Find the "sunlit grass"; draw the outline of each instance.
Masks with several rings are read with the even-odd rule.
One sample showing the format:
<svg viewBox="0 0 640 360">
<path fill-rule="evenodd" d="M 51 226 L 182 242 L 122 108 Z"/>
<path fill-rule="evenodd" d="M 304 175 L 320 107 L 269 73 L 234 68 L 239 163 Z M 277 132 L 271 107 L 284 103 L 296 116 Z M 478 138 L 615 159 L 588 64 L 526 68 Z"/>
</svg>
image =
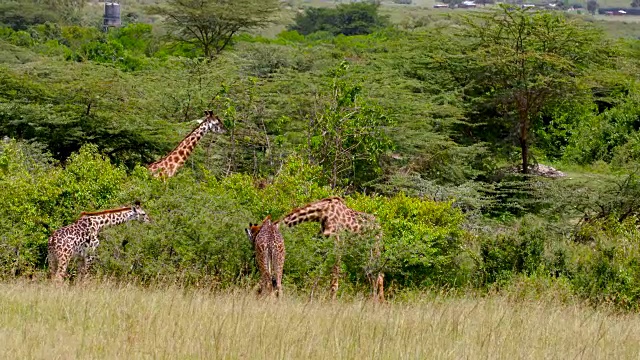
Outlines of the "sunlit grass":
<svg viewBox="0 0 640 360">
<path fill-rule="evenodd" d="M 502 297 L 475 298 L 437 298 L 414 304 L 390 304 L 375 306 L 365 301 L 313 302 L 290 294 L 282 300 L 259 300 L 250 292 L 211 293 L 173 288 L 144 289 L 133 286 L 101 284 L 56 287 L 47 283 L 12 282 L 0 285 L 0 358 L 65 358 L 165 358 L 322 359 L 345 358 L 423 359 L 428 358 L 637 358 L 640 353 L 640 316 L 636 314 L 617 315 L 579 306 L 558 305 L 548 302 L 511 301 Z"/>
</svg>

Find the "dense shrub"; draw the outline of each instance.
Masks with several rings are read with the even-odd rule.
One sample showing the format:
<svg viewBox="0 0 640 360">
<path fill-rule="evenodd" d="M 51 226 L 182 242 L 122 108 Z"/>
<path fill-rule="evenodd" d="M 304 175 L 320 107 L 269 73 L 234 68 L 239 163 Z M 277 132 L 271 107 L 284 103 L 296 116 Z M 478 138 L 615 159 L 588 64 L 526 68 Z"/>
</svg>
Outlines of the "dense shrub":
<svg viewBox="0 0 640 360">
<path fill-rule="evenodd" d="M 340 34 L 347 35 L 352 35 L 369 34 L 379 29 L 388 25 L 388 19 L 382 16 L 378 12 L 378 5 L 367 3 L 354 3 L 350 4 L 341 4 L 334 8 L 307 8 L 304 13 L 297 16 L 294 24 L 290 26 L 290 30 L 297 30 L 300 34 L 307 35 L 315 32 L 326 31 L 336 35 Z"/>
<path fill-rule="evenodd" d="M 541 228 L 529 226 L 525 223 L 516 231 L 509 231 L 489 236 L 481 242 L 480 247 L 481 270 L 478 274 L 480 277 L 480 283 L 486 285 L 494 283 L 505 283 L 511 280 L 513 276 L 518 274 L 533 275 L 539 270 L 544 268 L 543 256 L 545 251 L 545 240 L 546 234 Z"/>
<path fill-rule="evenodd" d="M 17 31 L 20 30 L 26 30 L 29 26 L 49 22 L 54 22 L 59 20 L 59 15 L 47 7 L 26 1 L 8 1 L 0 4 L 0 25 L 8 26 Z"/>
<path fill-rule="evenodd" d="M 579 295 L 595 304 L 608 304 L 636 310 L 640 307 L 640 250 L 639 244 L 640 234 L 637 228 L 637 220 L 632 217 L 620 222 L 614 217 L 606 219 L 600 219 L 584 226 L 580 230 L 581 236 L 593 239 L 593 243 L 587 246 L 583 245 L 576 246 L 575 258 L 570 279 L 573 288 Z"/>
</svg>

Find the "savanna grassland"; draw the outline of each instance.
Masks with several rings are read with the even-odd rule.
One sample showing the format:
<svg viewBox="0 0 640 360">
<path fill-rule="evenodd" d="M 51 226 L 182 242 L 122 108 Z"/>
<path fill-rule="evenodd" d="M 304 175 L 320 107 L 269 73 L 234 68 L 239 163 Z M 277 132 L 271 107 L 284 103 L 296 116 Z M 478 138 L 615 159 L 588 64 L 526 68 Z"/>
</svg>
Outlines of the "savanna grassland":
<svg viewBox="0 0 640 360">
<path fill-rule="evenodd" d="M 428 9 L 430 2 L 414 5 L 288 1 L 132 1 L 122 6 L 122 27 L 102 31 L 102 4 L 88 1 L 1 1 L 0 7 L 0 357 L 5 358 L 569 358 L 638 358 L 640 295 L 640 53 L 640 24 L 556 11 L 538 11 L 494 5 L 472 11 Z M 352 209 L 375 215 L 380 233 L 342 234 L 338 243 L 319 234 L 319 224 L 307 223 L 281 230 L 286 244 L 283 299 L 257 299 L 254 292 L 259 278 L 252 247 L 243 230 L 268 215 L 277 220 L 293 209 L 329 196 L 341 196 Z M 56 229 L 76 221 L 81 212 L 128 206 L 138 200 L 153 222 L 130 222 L 103 230 L 88 281 L 79 281 L 75 264 L 59 288 L 48 281 L 47 240 Z M 145 167 L 173 150 L 209 108 L 220 117 L 227 133 L 205 135 L 177 175 L 165 181 L 153 177 Z M 384 272 L 386 304 L 370 304 L 369 274 Z M 326 300 L 335 259 L 341 259 L 339 298 L 334 302 Z M 380 255 L 373 256 L 378 238 L 383 246 Z"/>
<path fill-rule="evenodd" d="M 0 342 L 0 355 L 4 358 L 103 358 L 107 359 L 172 358 L 327 359 L 403 359 L 432 358 L 445 359 L 478 358 L 506 359 L 521 358 L 636 358 L 640 350 L 640 319 L 638 314 L 613 314 L 588 307 L 541 301 L 513 301 L 503 296 L 475 297 L 443 297 L 427 294 L 422 300 L 375 306 L 366 300 L 352 299 L 335 303 L 316 301 L 294 295 L 279 299 L 257 299 L 253 293 L 242 290 L 215 293 L 168 287 L 142 289 L 134 286 L 99 283 L 59 288 L 47 283 L 12 282 L 0 284 Z"/>
</svg>

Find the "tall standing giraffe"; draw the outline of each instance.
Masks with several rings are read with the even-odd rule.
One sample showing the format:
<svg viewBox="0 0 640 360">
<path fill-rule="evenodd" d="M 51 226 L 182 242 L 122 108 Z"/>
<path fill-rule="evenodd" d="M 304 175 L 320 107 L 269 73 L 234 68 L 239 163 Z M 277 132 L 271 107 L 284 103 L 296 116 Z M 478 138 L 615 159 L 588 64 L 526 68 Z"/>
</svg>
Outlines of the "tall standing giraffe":
<svg viewBox="0 0 640 360">
<path fill-rule="evenodd" d="M 254 248 L 259 269 L 261 274 L 260 293 L 264 295 L 269 295 L 274 288 L 278 297 L 282 296 L 282 281 L 283 269 L 285 258 L 285 249 L 284 240 L 279 230 L 279 224 L 272 223 L 269 215 L 263 221 L 261 225 L 249 223 L 249 228 L 245 229 L 249 239 Z"/>
<path fill-rule="evenodd" d="M 157 177 L 159 176 L 165 178 L 172 177 L 185 162 L 194 150 L 196 145 L 207 132 L 212 131 L 216 133 L 226 133 L 221 120 L 210 110 L 206 110 L 204 119 L 199 120 L 199 125 L 179 143 L 177 147 L 166 156 L 146 167 Z"/>
<path fill-rule="evenodd" d="M 57 280 L 62 280 L 67 274 L 67 268 L 71 260 L 75 257 L 79 257 L 83 260 L 78 273 L 83 277 L 87 274 L 89 267 L 95 256 L 95 251 L 99 244 L 98 234 L 103 227 L 119 224 L 136 219 L 143 222 L 150 222 L 150 219 L 137 200 L 134 206 L 93 212 L 82 212 L 79 219 L 73 223 L 55 231 L 48 240 L 48 257 L 51 276 Z"/>
<path fill-rule="evenodd" d="M 342 198 L 338 197 L 330 197 L 306 205 L 300 208 L 295 209 L 290 213 L 275 223 L 277 224 L 281 221 L 286 225 L 290 227 L 294 226 L 303 222 L 319 222 L 321 225 L 321 232 L 324 236 L 329 237 L 333 236 L 336 246 L 340 244 L 339 235 L 339 231 L 348 231 L 354 233 L 360 233 L 364 228 L 376 226 L 376 218 L 372 215 L 355 211 L 347 206 Z M 371 284 L 373 293 L 374 301 L 384 301 L 384 275 L 381 271 L 376 275 L 372 272 L 366 274 Z M 337 294 L 341 259 L 338 251 L 336 261 L 332 269 L 331 290 L 331 298 L 335 299 Z M 378 234 L 372 252 L 372 257 L 377 258 L 381 257 L 380 242 L 380 234 Z"/>
</svg>

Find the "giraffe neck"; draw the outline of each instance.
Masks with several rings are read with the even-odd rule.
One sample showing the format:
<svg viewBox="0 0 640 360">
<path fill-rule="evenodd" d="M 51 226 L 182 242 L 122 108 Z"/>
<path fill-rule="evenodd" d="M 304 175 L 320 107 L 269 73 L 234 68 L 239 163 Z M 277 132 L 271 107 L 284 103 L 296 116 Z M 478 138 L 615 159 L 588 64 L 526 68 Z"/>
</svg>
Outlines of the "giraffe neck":
<svg viewBox="0 0 640 360">
<path fill-rule="evenodd" d="M 290 227 L 297 225 L 304 222 L 315 222 L 322 221 L 322 219 L 326 217 L 327 209 L 328 211 L 329 204 L 324 204 L 314 203 L 295 210 L 289 214 L 284 217 L 281 221 L 286 225 Z"/>
<path fill-rule="evenodd" d="M 177 161 L 181 166 L 191 154 L 194 151 L 195 147 L 202 138 L 208 131 L 208 128 L 201 126 L 194 131 L 182 140 L 178 146 L 166 157 L 174 157 L 174 162 L 177 155 Z"/>
<path fill-rule="evenodd" d="M 100 231 L 102 228 L 113 225 L 117 225 L 136 218 L 135 213 L 131 209 L 115 212 L 111 212 L 102 214 L 90 215 L 83 215 L 88 218 L 93 226 L 96 232 Z"/>
<path fill-rule="evenodd" d="M 203 123 L 195 129 L 181 141 L 175 149 L 171 151 L 168 155 L 154 163 L 150 164 L 148 168 L 154 172 L 159 171 L 156 176 L 162 174 L 166 176 L 173 176 L 178 169 L 183 165 L 194 150 L 195 147 L 205 134 L 210 131 L 210 127 Z"/>
</svg>

